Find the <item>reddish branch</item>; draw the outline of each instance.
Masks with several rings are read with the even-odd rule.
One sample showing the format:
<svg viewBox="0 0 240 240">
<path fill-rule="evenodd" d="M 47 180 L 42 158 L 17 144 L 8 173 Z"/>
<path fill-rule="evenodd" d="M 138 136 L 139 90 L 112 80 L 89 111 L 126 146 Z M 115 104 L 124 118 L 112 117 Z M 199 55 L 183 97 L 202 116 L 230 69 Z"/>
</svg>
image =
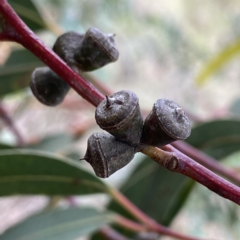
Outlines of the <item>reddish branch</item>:
<svg viewBox="0 0 240 240">
<path fill-rule="evenodd" d="M 208 188 L 212 191 L 223 197 L 232 201 L 239 205 L 240 205 L 240 188 L 217 175 L 212 172 L 196 162 L 173 147 L 169 145 L 165 145 L 167 146 L 161 147 L 164 150 L 158 149 L 160 148 L 150 146 L 146 146 L 142 148 L 142 152 L 150 157 L 165 168 L 174 172 L 178 172 L 195 180 Z"/>
<path fill-rule="evenodd" d="M 193 158 L 196 161 L 207 168 L 225 177 L 234 182 L 238 185 L 240 186 L 240 176 L 237 171 L 230 169 L 227 168 L 220 164 L 218 161 L 199 150 L 193 147 L 185 142 L 181 141 L 178 141 L 171 144 L 171 145 L 176 148 L 183 153 L 189 157 Z"/>
<path fill-rule="evenodd" d="M 5 39 L 9 38 L 21 44 L 33 53 L 39 58 L 63 79 L 84 98 L 95 106 L 96 106 L 104 99 L 104 95 L 99 92 L 96 88 L 79 76 L 73 71 L 50 49 L 24 24 L 11 7 L 6 0 L 0 0 L 0 13 L 11 27 L 9 31 L 6 27 L 0 35 Z M 221 178 L 183 154 L 169 145 L 162 148 L 170 153 L 159 150 L 160 151 L 165 154 L 165 158 L 158 162 L 158 163 L 171 170 L 175 167 L 176 162 L 168 162 L 170 154 L 171 153 L 177 158 L 177 165 L 176 172 L 179 172 L 194 179 L 220 195 L 233 201 L 238 204 L 240 203 L 240 189 L 234 185 Z M 155 150 L 151 149 L 147 154 L 156 160 L 156 156 L 153 154 L 157 154 Z"/>
</svg>

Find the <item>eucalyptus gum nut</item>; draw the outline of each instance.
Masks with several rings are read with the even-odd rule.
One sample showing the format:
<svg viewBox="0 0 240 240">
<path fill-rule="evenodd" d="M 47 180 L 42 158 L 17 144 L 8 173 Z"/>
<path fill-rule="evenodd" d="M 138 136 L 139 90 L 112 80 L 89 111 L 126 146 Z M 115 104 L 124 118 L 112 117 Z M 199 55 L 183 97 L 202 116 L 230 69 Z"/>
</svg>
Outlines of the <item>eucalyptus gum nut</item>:
<svg viewBox="0 0 240 240">
<path fill-rule="evenodd" d="M 87 161 L 92 166 L 94 171 L 97 176 L 102 178 L 106 178 L 125 166 L 133 159 L 135 152 L 135 148 L 127 144 L 117 140 L 116 138 L 111 135 L 107 133 L 94 133 L 89 137 L 87 151 L 83 159 Z"/>
<path fill-rule="evenodd" d="M 100 103 L 96 109 L 95 116 L 96 121 L 99 126 L 114 136 L 118 139 L 129 144 L 133 146 L 139 146 L 141 138 L 143 124 L 143 120 L 141 114 L 137 95 L 130 91 L 123 90 L 119 92 L 115 93 L 108 97 Z"/>
<path fill-rule="evenodd" d="M 107 64 L 113 62 L 117 60 L 119 56 L 119 53 L 116 47 L 114 39 L 115 34 L 106 34 L 100 31 L 99 29 L 95 28 L 90 28 L 86 33 L 81 43 L 81 47 L 78 48 L 75 53 L 74 58 L 77 63 L 82 70 L 85 71 L 91 71 L 99 68 L 102 67 Z"/>
<path fill-rule="evenodd" d="M 155 102 L 152 110 L 144 122 L 142 137 L 141 143 L 154 146 L 162 146 L 168 144 L 177 140 L 181 140 L 185 139 L 190 136 L 191 130 L 191 125 L 189 120 L 187 116 L 179 105 L 173 101 L 166 99 L 159 99 Z"/>
<path fill-rule="evenodd" d="M 63 34 L 58 37 L 53 47 L 53 51 L 69 65 L 71 66 L 74 65 L 75 67 L 76 63 L 74 57 L 75 52 L 82 46 L 82 41 L 84 37 L 84 34 L 79 34 L 75 32 L 71 31 Z"/>
<path fill-rule="evenodd" d="M 63 100 L 69 90 L 70 86 L 49 68 L 47 67 L 42 67 L 34 70 L 31 77 L 30 87 L 34 95 L 39 101 L 45 105 L 50 106 L 55 106 L 60 104 Z"/>
</svg>

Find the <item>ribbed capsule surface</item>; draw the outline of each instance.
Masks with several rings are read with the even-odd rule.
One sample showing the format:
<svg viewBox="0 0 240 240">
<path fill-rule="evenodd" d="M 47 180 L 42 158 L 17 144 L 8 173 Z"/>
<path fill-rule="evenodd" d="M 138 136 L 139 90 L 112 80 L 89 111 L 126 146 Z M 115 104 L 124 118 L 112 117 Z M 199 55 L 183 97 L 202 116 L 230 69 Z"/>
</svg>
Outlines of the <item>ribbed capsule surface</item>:
<svg viewBox="0 0 240 240">
<path fill-rule="evenodd" d="M 185 139 L 190 136 L 191 130 L 191 125 L 189 120 L 187 116 L 183 110 L 178 104 L 171 100 L 167 99 L 159 99 L 155 102 L 152 110 L 144 122 L 143 132 L 142 133 L 142 141 L 141 139 L 142 144 L 157 146 L 162 146 L 170 143 L 177 140 L 181 140 Z"/>
<path fill-rule="evenodd" d="M 114 136 L 120 140 L 129 144 L 133 146 L 137 146 L 140 144 L 140 140 L 142 131 L 143 121 L 141 114 L 137 95 L 131 91 L 123 90 L 118 92 L 111 95 L 101 102 L 96 109 L 95 116 L 97 124 L 103 129 L 107 131 Z"/>
<path fill-rule="evenodd" d="M 70 86 L 49 68 L 47 67 L 40 67 L 42 68 L 38 68 L 32 73 L 30 85 L 32 91 L 34 95 L 39 101 L 45 105 L 50 106 L 55 106 L 61 103 L 69 90 Z"/>
<path fill-rule="evenodd" d="M 94 170 L 95 174 L 99 177 L 103 178 L 107 178 L 115 172 L 127 165 L 133 158 L 135 153 L 135 149 L 127 144 L 117 140 L 116 138 L 111 135 L 107 133 L 94 133 L 89 137 L 88 142 L 87 151 L 83 159 L 90 163 Z"/>
<path fill-rule="evenodd" d="M 76 51 L 74 56 L 75 60 L 79 66 L 83 71 L 91 71 L 99 68 L 109 63 L 113 62 L 117 60 L 119 56 L 119 53 L 116 47 L 114 39 L 114 34 L 106 34 L 100 31 L 99 29 L 95 28 L 90 28 L 85 34 L 83 39 L 81 43 L 81 47 L 79 47 Z"/>
</svg>

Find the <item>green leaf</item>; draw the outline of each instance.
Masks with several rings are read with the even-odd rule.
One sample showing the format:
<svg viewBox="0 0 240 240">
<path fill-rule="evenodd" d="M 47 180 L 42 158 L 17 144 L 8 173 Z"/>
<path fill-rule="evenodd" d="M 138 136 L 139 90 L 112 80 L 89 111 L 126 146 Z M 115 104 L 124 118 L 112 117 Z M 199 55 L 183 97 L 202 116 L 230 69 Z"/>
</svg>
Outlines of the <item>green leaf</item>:
<svg viewBox="0 0 240 240">
<path fill-rule="evenodd" d="M 225 48 L 211 60 L 205 65 L 196 78 L 196 80 L 198 84 L 202 84 L 205 83 L 208 78 L 213 74 L 218 71 L 223 67 L 231 60 L 239 54 L 240 54 L 240 41 L 238 41 Z"/>
<path fill-rule="evenodd" d="M 31 217 L 22 222 L 6 231 L 1 237 L 0 235 L 0 240 L 57 240 L 73 240 L 78 238 L 89 234 L 106 225 L 112 221 L 114 214 L 109 212 L 98 212 L 97 210 L 89 208 L 71 208 L 64 210 L 56 210 L 46 211 Z"/>
<path fill-rule="evenodd" d="M 40 30 L 46 27 L 45 23 L 37 9 L 31 0 L 26 0 L 22 1 L 16 0 L 8 0 L 9 3 L 17 13 L 19 16 L 26 24 L 31 30 L 35 31 Z"/>
<path fill-rule="evenodd" d="M 17 50 L 13 51 L 8 59 L 4 65 L 0 67 L 0 96 L 6 94 L 19 90 L 28 86 L 29 86 L 32 71 L 37 67 L 45 65 L 40 61 L 40 60 L 31 53 L 24 49 L 20 49 L 22 50 Z"/>
<path fill-rule="evenodd" d="M 240 121 L 234 120 L 216 120 L 214 121 L 208 122 L 198 126 L 193 129 L 190 137 L 186 141 L 190 144 L 217 159 L 220 159 L 236 151 L 240 150 Z"/>
<path fill-rule="evenodd" d="M 0 150 L 7 149 L 13 149 L 14 147 L 10 145 L 0 142 Z"/>
<path fill-rule="evenodd" d="M 152 160 L 147 157 L 146 156 L 122 187 L 121 192 L 145 213 L 159 222 L 165 225 L 169 225 L 173 219 L 184 203 L 190 192 L 193 186 L 194 182 L 190 179 L 184 176 L 179 174 L 173 173 L 161 167 L 156 163 Z M 130 217 L 130 215 L 123 210 L 121 206 L 117 205 L 115 202 L 111 202 L 108 208 L 125 216 Z"/>
<path fill-rule="evenodd" d="M 75 161 L 36 151 L 19 149 L 20 150 L 0 150 L 0 196 L 19 194 L 35 194 L 58 195 L 69 195 L 90 194 L 104 192 L 106 188 L 104 184 L 101 180 L 85 170 L 81 169 L 81 163 Z"/>
</svg>

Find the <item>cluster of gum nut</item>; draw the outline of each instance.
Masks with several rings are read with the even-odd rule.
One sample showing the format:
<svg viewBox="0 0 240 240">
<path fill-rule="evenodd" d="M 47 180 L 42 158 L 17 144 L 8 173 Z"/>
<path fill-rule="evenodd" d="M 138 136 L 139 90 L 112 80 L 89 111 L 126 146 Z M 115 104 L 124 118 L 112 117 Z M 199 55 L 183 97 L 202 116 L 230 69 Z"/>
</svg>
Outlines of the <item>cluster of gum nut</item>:
<svg viewBox="0 0 240 240">
<path fill-rule="evenodd" d="M 158 99 L 155 103 L 150 113 L 144 121 L 141 115 L 138 98 L 135 93 L 127 90 L 123 90 L 106 97 L 96 108 L 95 116 L 97 124 L 106 132 L 92 134 L 88 140 L 88 144 L 86 153 L 83 159 L 90 163 L 96 175 L 102 178 L 106 178 L 125 166 L 131 161 L 136 153 L 145 145 L 157 146 L 157 147 L 165 145 L 177 140 L 187 139 L 191 132 L 191 126 L 188 118 L 180 106 L 176 103 L 167 99 Z M 61 57 L 75 72 L 79 74 L 83 71 L 91 71 L 99 68 L 118 59 L 119 54 L 116 48 L 113 34 L 106 34 L 95 28 L 91 28 L 84 34 L 79 34 L 75 32 L 67 32 L 60 36 L 54 44 L 53 51 Z M 49 106 L 55 106 L 61 103 L 71 87 L 48 67 L 36 68 L 32 75 L 30 86 L 33 93 L 38 100 L 42 103 Z"/>
</svg>

